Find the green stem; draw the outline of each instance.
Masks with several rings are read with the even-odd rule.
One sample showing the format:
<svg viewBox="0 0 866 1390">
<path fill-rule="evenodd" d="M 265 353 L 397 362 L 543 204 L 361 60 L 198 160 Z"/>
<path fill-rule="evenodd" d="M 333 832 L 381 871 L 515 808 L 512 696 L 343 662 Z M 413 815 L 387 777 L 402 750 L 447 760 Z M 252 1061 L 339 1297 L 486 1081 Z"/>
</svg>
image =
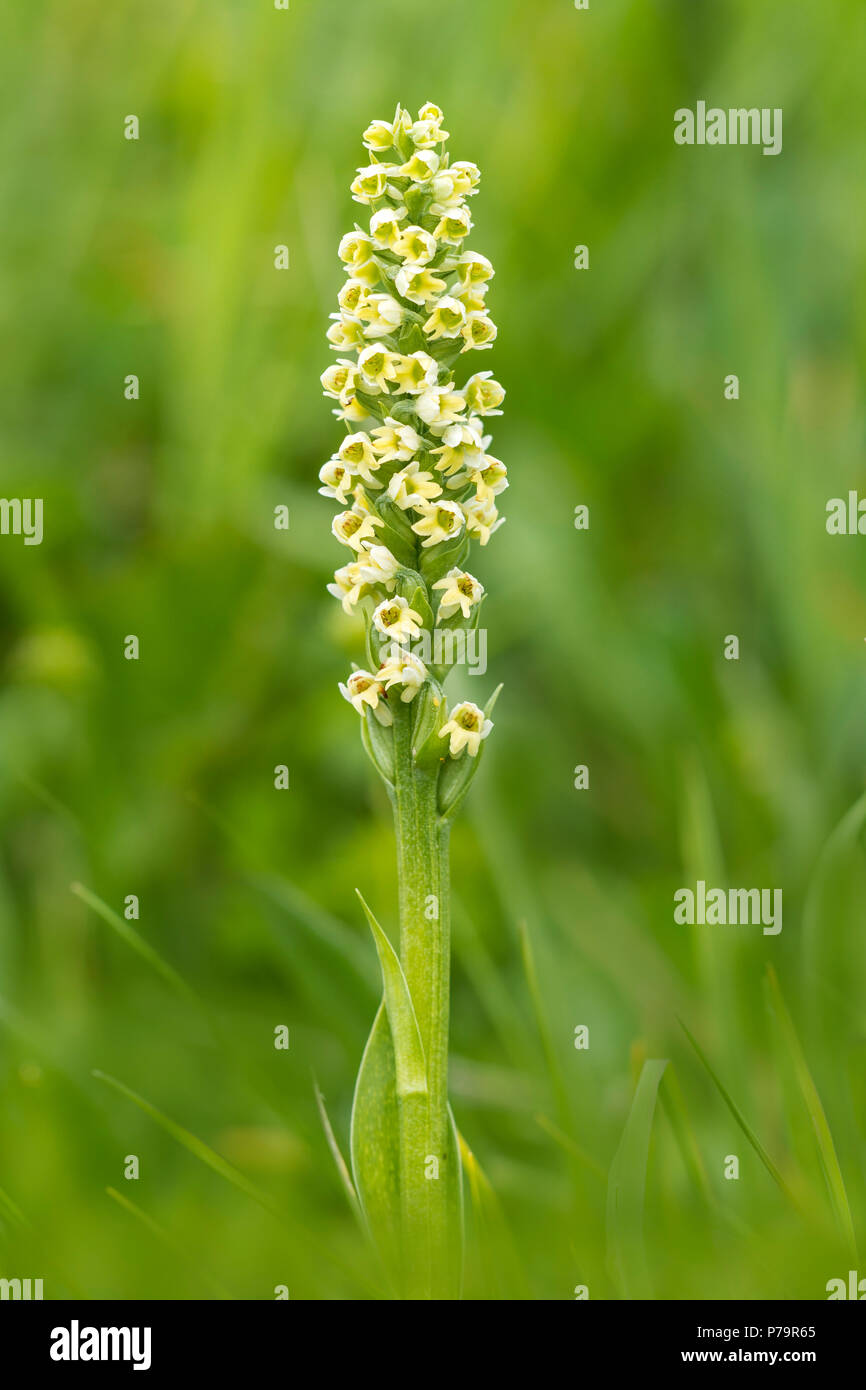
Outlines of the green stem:
<svg viewBox="0 0 866 1390">
<path fill-rule="evenodd" d="M 418 769 L 413 760 L 411 742 L 413 709 L 408 704 L 394 711 L 395 787 L 393 799 L 397 848 L 401 962 L 414 1006 L 426 1060 L 428 1090 L 425 1125 L 408 1116 L 401 1127 L 403 1211 L 412 1296 L 424 1298 L 453 1297 L 456 1267 L 453 1195 L 456 1178 L 453 1168 L 457 1160 L 451 1140 L 447 1090 L 450 971 L 450 914 L 448 822 L 440 822 L 437 804 L 437 769 Z"/>
</svg>

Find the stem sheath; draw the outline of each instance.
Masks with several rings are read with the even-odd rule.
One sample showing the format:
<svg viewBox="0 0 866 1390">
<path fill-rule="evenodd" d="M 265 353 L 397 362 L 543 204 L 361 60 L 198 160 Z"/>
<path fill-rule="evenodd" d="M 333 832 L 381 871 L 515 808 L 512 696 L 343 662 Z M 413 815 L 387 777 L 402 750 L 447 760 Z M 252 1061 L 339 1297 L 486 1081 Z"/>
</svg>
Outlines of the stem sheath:
<svg viewBox="0 0 866 1390">
<path fill-rule="evenodd" d="M 451 1145 L 447 1090 L 450 978 L 449 826 L 437 814 L 437 772 L 415 766 L 411 747 L 412 708 L 405 706 L 394 710 L 395 785 L 393 798 L 397 852 L 400 922 L 400 958 L 415 1010 L 426 1060 L 428 1091 L 425 1125 L 420 1126 L 407 1114 L 401 1137 L 404 1232 L 410 1248 L 406 1251 L 409 1296 L 423 1298 L 454 1297 L 449 1289 L 453 1239 L 449 1192 L 453 1176 L 448 1168 L 458 1160 Z"/>
</svg>

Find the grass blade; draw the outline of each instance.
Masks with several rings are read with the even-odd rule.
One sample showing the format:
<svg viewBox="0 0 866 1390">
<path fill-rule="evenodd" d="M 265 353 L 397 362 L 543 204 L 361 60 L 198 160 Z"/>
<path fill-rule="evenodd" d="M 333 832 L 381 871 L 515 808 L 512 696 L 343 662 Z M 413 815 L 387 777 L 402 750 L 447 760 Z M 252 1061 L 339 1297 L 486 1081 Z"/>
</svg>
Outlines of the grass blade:
<svg viewBox="0 0 866 1390">
<path fill-rule="evenodd" d="M 327 1142 L 338 1172 L 341 1182 L 350 1204 L 362 1228 L 366 1229 L 358 1198 L 346 1163 L 338 1143 L 328 1115 L 323 1095 L 314 1076 L 314 1093 L 317 1107 Z"/>
<path fill-rule="evenodd" d="M 708 1207 L 714 1205 L 714 1198 L 707 1173 L 675 1068 L 670 1065 L 660 1091 L 660 1098 L 685 1167 L 699 1196 Z"/>
<path fill-rule="evenodd" d="M 846 1190 L 827 1118 L 791 1017 L 784 1000 L 775 970 L 768 964 L 766 976 L 770 1004 L 777 1023 L 780 1035 L 790 1059 L 803 1102 L 810 1119 L 827 1188 L 838 1227 L 854 1263 L 859 1259 L 855 1232 Z"/>
<path fill-rule="evenodd" d="M 106 1187 L 106 1192 L 108 1196 L 146 1228 L 154 1238 L 174 1255 L 180 1258 L 195 1274 L 197 1279 L 204 1280 L 220 1299 L 231 1300 L 233 1295 L 206 1271 L 202 1270 L 195 1265 L 182 1245 L 176 1241 L 151 1217 L 127 1197 L 111 1187 Z"/>
<path fill-rule="evenodd" d="M 20 1209 L 10 1196 L 0 1187 L 0 1221 L 4 1221 L 11 1226 L 21 1229 L 27 1229 L 31 1226 Z"/>
<path fill-rule="evenodd" d="M 129 923 L 93 892 L 78 882 L 71 884 L 71 892 L 92 909 L 102 920 L 106 922 L 123 941 L 168 984 L 188 1002 L 192 1002 L 202 1012 L 207 1012 L 204 1004 L 193 990 L 164 958 L 158 954 Z"/>
<path fill-rule="evenodd" d="M 652 1292 L 643 1234 L 643 1222 L 650 1141 L 659 1085 L 668 1063 L 664 1058 L 644 1062 L 622 1138 L 610 1168 L 607 1199 L 607 1225 L 608 1259 L 612 1273 L 620 1284 L 627 1299 L 652 1298 Z"/>
<path fill-rule="evenodd" d="M 571 1129 L 572 1117 L 566 1089 L 545 1015 L 542 1000 L 535 960 L 527 923 L 522 921 L 518 925 L 523 966 L 555 1100 L 557 1110 L 562 1128 Z"/>
<path fill-rule="evenodd" d="M 793 1206 L 798 1207 L 793 1194 L 776 1166 L 771 1159 L 741 1112 L 726 1089 L 694 1037 L 681 1019 L 678 1021 L 698 1058 L 707 1072 L 736 1122 L 774 1181 Z"/>
<path fill-rule="evenodd" d="M 535 1116 L 536 1122 L 554 1141 L 562 1150 L 584 1167 L 603 1183 L 607 1181 L 608 1175 L 604 1167 L 583 1150 L 566 1134 L 547 1117 L 541 1113 Z"/>
<path fill-rule="evenodd" d="M 507 1300 L 514 1297 L 529 1298 L 529 1292 L 502 1208 L 494 1189 L 463 1135 L 458 1130 L 457 1139 L 462 1165 L 467 1178 L 476 1237 L 476 1245 L 480 1252 L 485 1289 L 497 1291 L 496 1296 Z"/>
<path fill-rule="evenodd" d="M 236 1169 L 205 1143 L 165 1114 L 140 1095 L 115 1078 L 95 1069 L 91 1074 L 97 1079 L 104 1082 L 131 1101 L 193 1155 L 225 1180 L 272 1214 L 282 1218 L 280 1213 L 267 1196 Z"/>
</svg>

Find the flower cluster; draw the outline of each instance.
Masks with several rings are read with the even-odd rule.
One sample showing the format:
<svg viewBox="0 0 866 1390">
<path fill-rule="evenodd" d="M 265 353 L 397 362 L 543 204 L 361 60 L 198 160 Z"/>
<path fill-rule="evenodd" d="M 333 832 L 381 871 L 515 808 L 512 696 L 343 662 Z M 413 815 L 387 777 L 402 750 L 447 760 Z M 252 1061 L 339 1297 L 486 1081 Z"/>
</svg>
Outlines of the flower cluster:
<svg viewBox="0 0 866 1390">
<path fill-rule="evenodd" d="M 427 103 L 415 119 L 399 106 L 392 121 L 375 120 L 363 134 L 369 162 L 359 169 L 350 189 L 365 215 L 340 241 L 339 254 L 347 273 L 327 337 L 339 356 L 320 379 L 347 434 L 320 472 L 320 492 L 340 505 L 331 531 L 350 554 L 328 587 L 349 614 L 367 599 L 368 670 L 355 669 L 340 690 L 370 725 L 369 712 L 381 731 L 393 725 L 395 700 L 409 704 L 423 691 L 430 705 L 429 718 L 419 710 L 413 735 L 415 759 L 433 748 L 437 759 L 475 756 L 492 726 L 485 713 L 469 701 L 456 705 L 446 720 L 440 682 L 448 670 L 430 663 L 433 627 L 453 632 L 477 627 L 484 586 L 464 569 L 473 537 L 484 547 L 501 523 L 497 500 L 508 484 L 505 464 L 491 454 L 485 420 L 499 413 L 505 392 L 489 371 L 475 372 L 459 387 L 454 373 L 469 350 L 491 348 L 498 331 L 486 308 L 486 292 L 495 270 L 484 256 L 466 247 L 473 225 L 469 202 L 478 189 L 480 174 L 474 163 L 449 161 L 442 111 Z M 387 757 L 375 761 L 387 777 Z"/>
</svg>

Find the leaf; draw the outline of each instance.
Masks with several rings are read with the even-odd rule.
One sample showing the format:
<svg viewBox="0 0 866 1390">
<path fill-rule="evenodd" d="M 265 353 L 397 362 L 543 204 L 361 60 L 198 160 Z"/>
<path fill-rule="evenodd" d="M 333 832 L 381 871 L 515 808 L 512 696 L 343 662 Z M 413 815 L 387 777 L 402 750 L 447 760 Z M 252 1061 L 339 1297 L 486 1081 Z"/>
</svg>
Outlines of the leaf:
<svg viewBox="0 0 866 1390">
<path fill-rule="evenodd" d="M 652 1288 L 647 1266 L 643 1232 L 643 1223 L 649 1147 L 659 1085 L 668 1062 L 663 1060 L 647 1060 L 643 1066 L 620 1144 L 614 1157 L 609 1174 L 607 1200 L 607 1228 L 608 1258 L 612 1273 L 620 1283 L 626 1298 L 652 1298 Z"/>
<path fill-rule="evenodd" d="M 376 946 L 383 978 L 384 996 L 363 1055 L 353 1102 L 350 1136 L 351 1161 L 356 1191 L 371 1235 L 393 1280 L 402 1287 L 405 1273 L 403 1250 L 405 1219 L 401 1174 L 402 1162 L 401 1126 L 426 1124 L 426 1065 L 418 1026 L 402 967 L 382 928 L 358 892 Z"/>
<path fill-rule="evenodd" d="M 372 711 L 361 717 L 361 738 L 364 748 L 376 769 L 388 786 L 393 787 L 395 779 L 395 761 L 392 726 L 383 726 Z"/>
<path fill-rule="evenodd" d="M 384 523 L 376 528 L 376 543 L 385 545 L 402 567 L 414 568 L 416 556 L 416 539 L 411 530 L 411 526 L 402 510 L 396 506 L 387 495 L 380 495 L 375 502 L 375 511 Z"/>
<path fill-rule="evenodd" d="M 389 940 L 360 893 L 356 891 L 373 935 L 382 971 L 384 990 L 384 1002 L 391 1031 L 395 1063 L 396 1090 L 399 1097 L 427 1093 L 426 1063 L 419 1029 L 408 987 L 400 962 Z"/>
<path fill-rule="evenodd" d="M 427 679 L 414 703 L 415 709 L 411 736 L 413 761 L 417 767 L 429 770 L 437 768 L 442 758 L 443 746 L 439 734 L 446 718 L 447 708 L 445 694 L 439 682 L 433 679 Z"/>
<path fill-rule="evenodd" d="M 404 567 L 397 571 L 395 578 L 395 594 L 406 600 L 411 608 L 419 614 L 422 628 L 432 629 L 434 620 L 425 583 L 417 570 Z"/>
<path fill-rule="evenodd" d="M 421 548 L 419 566 L 422 577 L 429 586 L 442 578 L 454 567 L 462 567 L 469 553 L 470 545 L 465 535 L 461 534 L 454 539 L 426 549 Z"/>
<path fill-rule="evenodd" d="M 355 1190 L 370 1234 L 379 1249 L 386 1267 L 395 1278 L 400 1265 L 400 1138 L 394 1051 L 384 1001 L 378 1009 L 362 1058 L 354 1093 L 350 1129 L 350 1153 Z"/>
<path fill-rule="evenodd" d="M 844 1182 L 826 1115 L 791 1017 L 786 1006 L 775 970 L 768 964 L 766 978 L 771 1009 L 776 1021 L 780 1036 L 789 1057 L 804 1105 L 810 1119 L 821 1164 L 835 1218 L 840 1232 L 847 1245 L 849 1255 L 856 1263 L 859 1259 L 853 1222 Z"/>
<path fill-rule="evenodd" d="M 374 938 L 381 965 L 385 997 L 376 1016 L 361 1063 L 353 1104 L 350 1146 L 355 1187 L 372 1236 L 396 1284 L 410 1296 L 459 1298 L 462 1274 L 462 1176 L 453 1121 L 443 1151 L 437 1151 L 439 1177 L 405 1182 L 405 1162 L 417 1162 L 418 1155 L 429 1157 L 428 1093 L 424 1050 L 408 986 L 398 958 L 384 931 L 358 892 Z"/>
</svg>

